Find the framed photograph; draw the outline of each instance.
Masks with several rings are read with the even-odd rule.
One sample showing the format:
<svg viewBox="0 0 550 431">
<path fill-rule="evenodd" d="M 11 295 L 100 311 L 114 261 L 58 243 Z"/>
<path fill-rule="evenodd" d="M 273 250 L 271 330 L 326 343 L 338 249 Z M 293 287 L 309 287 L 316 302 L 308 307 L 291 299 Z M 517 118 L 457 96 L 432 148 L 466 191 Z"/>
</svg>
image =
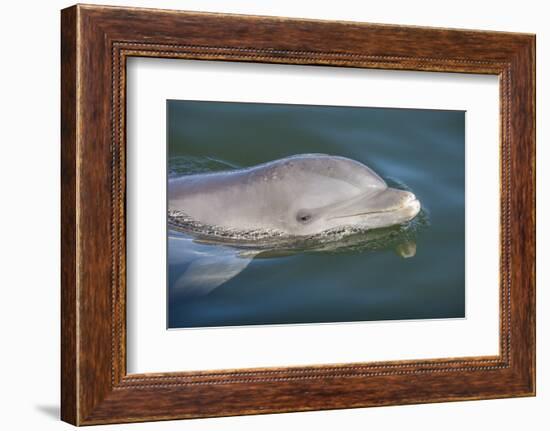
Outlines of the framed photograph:
<svg viewBox="0 0 550 431">
<path fill-rule="evenodd" d="M 62 54 L 62 362 L 61 419 L 76 425 L 83 425 L 528 396 L 535 393 L 535 35 L 524 34 L 81 5 L 62 10 L 61 42 Z"/>
</svg>

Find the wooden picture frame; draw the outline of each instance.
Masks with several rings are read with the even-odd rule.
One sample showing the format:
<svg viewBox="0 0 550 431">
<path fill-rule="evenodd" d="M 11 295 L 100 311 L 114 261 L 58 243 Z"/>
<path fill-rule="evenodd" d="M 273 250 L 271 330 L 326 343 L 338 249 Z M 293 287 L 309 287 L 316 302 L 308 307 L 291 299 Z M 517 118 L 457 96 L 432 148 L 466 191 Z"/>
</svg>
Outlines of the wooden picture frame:
<svg viewBox="0 0 550 431">
<path fill-rule="evenodd" d="M 527 34 L 414 27 L 112 7 L 76 5 L 62 11 L 61 41 L 62 173 L 62 232 L 61 419 L 76 425 L 82 425 L 405 404 L 527 396 L 535 395 L 535 36 Z M 130 56 L 334 66 L 361 68 L 491 74 L 500 76 L 501 221 L 500 225 L 500 354 L 495 356 L 236 370 L 142 374 L 126 374 L 125 187 L 125 64 Z"/>
</svg>

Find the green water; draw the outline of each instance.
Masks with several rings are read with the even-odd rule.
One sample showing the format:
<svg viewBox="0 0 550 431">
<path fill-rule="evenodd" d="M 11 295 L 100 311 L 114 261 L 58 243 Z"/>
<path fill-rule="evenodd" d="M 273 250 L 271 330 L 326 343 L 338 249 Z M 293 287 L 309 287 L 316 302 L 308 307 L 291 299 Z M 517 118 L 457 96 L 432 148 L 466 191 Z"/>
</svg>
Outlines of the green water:
<svg viewBox="0 0 550 431">
<path fill-rule="evenodd" d="M 348 157 L 366 164 L 389 182 L 414 191 L 424 209 L 407 233 L 416 243 L 416 256 L 403 259 L 396 250 L 397 240 L 384 241 L 377 247 L 349 247 L 339 251 L 272 253 L 254 258 L 240 273 L 206 295 L 198 296 L 180 295 L 174 283 L 189 266 L 188 248 L 200 247 L 199 253 L 218 253 L 217 245 L 196 245 L 189 237 L 187 241 L 170 242 L 168 248 L 168 327 L 173 328 L 246 325 L 445 318 L 465 317 L 465 209 L 464 204 L 465 168 L 465 116 L 463 111 L 391 109 L 183 101 L 168 101 L 168 176 L 241 168 L 300 153 L 324 153 Z"/>
</svg>

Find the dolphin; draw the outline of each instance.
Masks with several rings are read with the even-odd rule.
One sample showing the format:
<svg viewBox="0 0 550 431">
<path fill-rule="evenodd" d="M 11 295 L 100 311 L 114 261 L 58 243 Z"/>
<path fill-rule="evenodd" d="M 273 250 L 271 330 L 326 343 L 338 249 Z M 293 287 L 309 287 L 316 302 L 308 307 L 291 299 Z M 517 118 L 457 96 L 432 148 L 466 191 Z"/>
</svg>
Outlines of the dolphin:
<svg viewBox="0 0 550 431">
<path fill-rule="evenodd" d="M 223 232 L 261 232 L 279 237 L 310 238 L 338 228 L 357 227 L 362 231 L 393 226 L 412 220 L 420 211 L 421 204 L 412 192 L 389 187 L 379 175 L 362 163 L 345 157 L 322 154 L 300 154 L 242 169 L 189 175 L 170 179 L 168 183 L 168 213 L 169 227 L 177 226 L 178 214 L 182 214 L 203 226 L 212 226 Z M 243 271 L 254 257 L 267 253 L 261 247 L 241 249 L 232 247 L 222 241 L 215 247 L 176 229 L 170 230 L 168 246 L 171 263 L 188 262 L 173 283 L 174 291 L 184 296 L 203 296 Z M 415 244 L 411 243 L 395 250 L 403 257 L 412 257 L 415 253 Z"/>
<path fill-rule="evenodd" d="M 383 179 L 366 165 L 348 158 L 323 154 L 300 154 L 246 168 L 229 171 L 182 176 L 168 181 L 168 212 L 182 212 L 201 224 L 234 230 L 270 230 L 293 236 L 315 235 L 336 228 L 346 226 L 359 226 L 363 229 L 372 229 L 390 226 L 406 222 L 414 218 L 422 207 L 413 193 L 389 187 Z"/>
</svg>

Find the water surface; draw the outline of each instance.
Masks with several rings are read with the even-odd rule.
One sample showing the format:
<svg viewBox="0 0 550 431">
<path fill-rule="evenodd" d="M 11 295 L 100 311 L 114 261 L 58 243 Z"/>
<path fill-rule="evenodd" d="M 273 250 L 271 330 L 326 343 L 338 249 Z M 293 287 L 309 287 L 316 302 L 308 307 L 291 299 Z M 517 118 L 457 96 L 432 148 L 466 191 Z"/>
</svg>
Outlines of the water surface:
<svg viewBox="0 0 550 431">
<path fill-rule="evenodd" d="M 300 153 L 326 153 L 355 159 L 372 168 L 391 185 L 412 190 L 422 203 L 423 211 L 412 223 L 378 232 L 369 238 L 353 238 L 346 243 L 333 246 L 287 250 L 265 250 L 247 255 L 245 250 L 197 241 L 195 237 L 170 230 L 168 245 L 168 328 L 222 326 L 446 318 L 465 317 L 465 291 L 464 132 L 465 120 L 464 111 L 425 110 L 181 101 L 168 101 L 168 176 L 236 169 Z M 237 274 L 205 295 L 182 295 L 175 285 L 198 255 L 212 257 L 213 267 L 225 271 L 233 265 L 245 265 Z M 416 255 L 408 258 L 401 257 L 400 244 L 416 243 Z M 208 271 L 205 265 L 197 273 Z"/>
</svg>

